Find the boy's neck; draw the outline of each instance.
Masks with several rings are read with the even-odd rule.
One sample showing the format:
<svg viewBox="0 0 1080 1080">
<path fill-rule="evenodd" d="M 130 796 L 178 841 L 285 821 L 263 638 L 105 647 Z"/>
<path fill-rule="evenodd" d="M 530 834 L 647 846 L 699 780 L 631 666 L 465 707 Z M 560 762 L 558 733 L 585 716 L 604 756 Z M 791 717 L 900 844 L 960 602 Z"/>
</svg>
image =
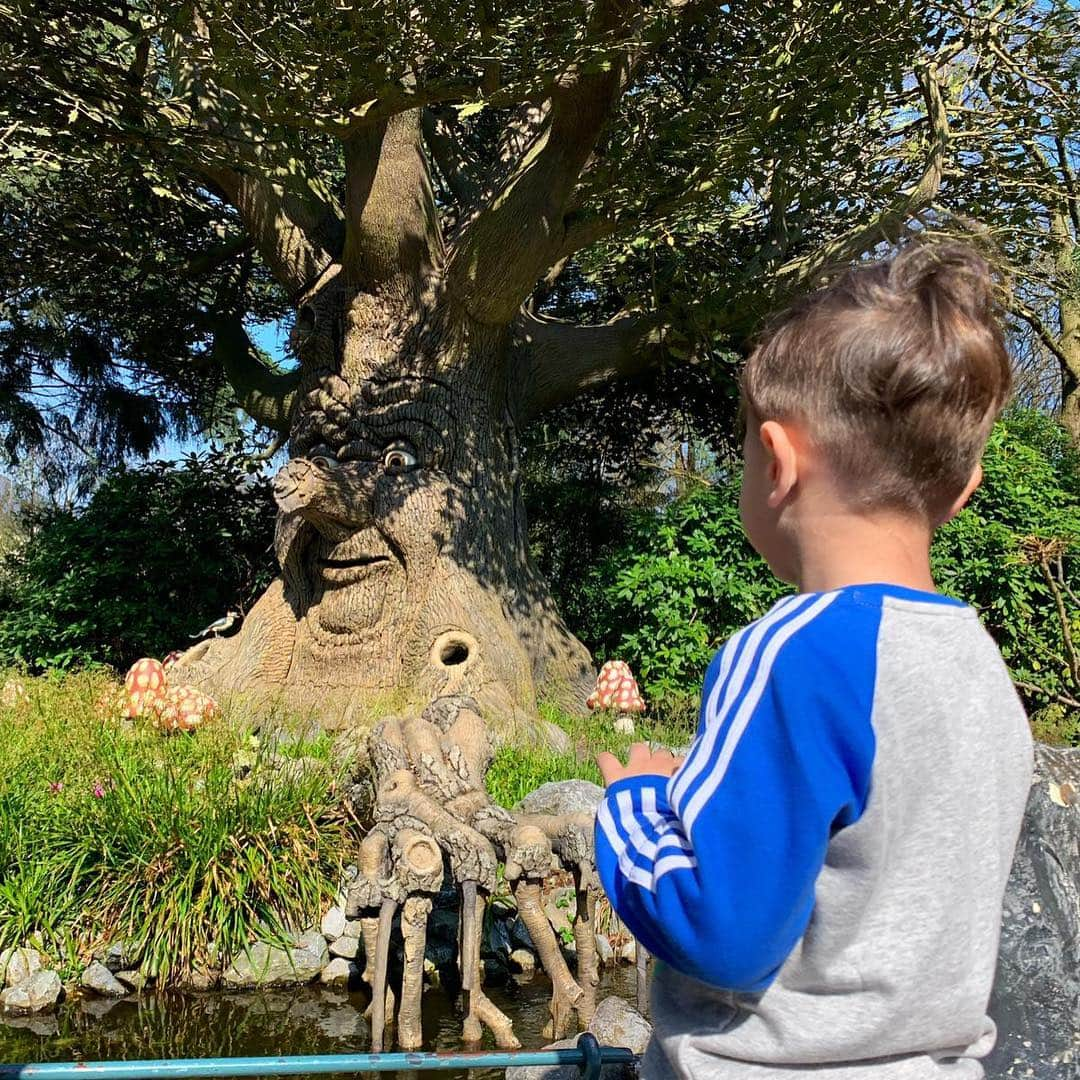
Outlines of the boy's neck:
<svg viewBox="0 0 1080 1080">
<path fill-rule="evenodd" d="M 886 583 L 923 591 L 935 591 L 930 568 L 930 545 L 932 533 L 927 524 L 911 517 L 888 513 L 854 514 L 846 509 L 830 513 L 821 513 L 801 522 L 795 537 L 796 582 L 801 592 L 823 592 L 855 584 Z"/>
</svg>

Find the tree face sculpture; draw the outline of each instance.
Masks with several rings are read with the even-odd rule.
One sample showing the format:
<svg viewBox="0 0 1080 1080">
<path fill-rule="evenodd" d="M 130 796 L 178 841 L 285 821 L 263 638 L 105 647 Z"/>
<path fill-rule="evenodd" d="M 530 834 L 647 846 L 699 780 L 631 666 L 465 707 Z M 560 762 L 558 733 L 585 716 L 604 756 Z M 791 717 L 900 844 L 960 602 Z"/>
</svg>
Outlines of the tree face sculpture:
<svg viewBox="0 0 1080 1080">
<path fill-rule="evenodd" d="M 29 267 L 3 295 L 26 296 L 26 325 L 39 323 L 33 281 L 57 283 L 81 333 L 105 342 L 90 358 L 116 354 L 184 388 L 223 377 L 251 417 L 288 437 L 292 459 L 277 480 L 279 578 L 248 614 L 238 634 L 201 645 L 184 656 L 176 674 L 211 690 L 277 691 L 342 723 L 380 695 L 470 694 L 493 716 L 531 714 L 538 694 L 582 705 L 591 680 L 587 654 L 564 626 L 529 560 L 518 475 L 518 437 L 526 425 L 581 393 L 653 367 L 674 343 L 685 357 L 699 328 L 684 312 L 673 332 L 663 294 L 690 288 L 670 226 L 709 248 L 705 331 L 735 344 L 775 302 L 899 232 L 908 216 L 931 202 L 940 182 L 947 132 L 932 64 L 903 83 L 927 31 L 925 14 L 879 0 L 848 4 L 711 3 L 707 0 L 513 0 L 472 10 L 437 2 L 367 5 L 327 0 L 200 0 L 186 5 L 102 0 L 90 18 L 69 0 L 0 5 L 8 80 L 0 111 L 13 135 L 0 148 L 15 163 L 32 238 L 20 235 L 11 264 Z M 918 150 L 867 158 L 865 135 L 885 84 L 924 97 L 931 122 Z M 600 325 L 576 326 L 539 314 L 565 266 L 592 264 L 581 304 L 614 316 Z M 296 371 L 273 370 L 249 341 L 245 324 L 293 312 Z"/>
<path fill-rule="evenodd" d="M 290 440 L 291 459 L 273 481 L 279 512 L 275 546 L 283 577 L 256 605 L 236 637 L 201 644 L 186 655 L 178 670 L 184 677 L 223 690 L 283 690 L 296 706 L 317 704 L 328 724 L 347 722 L 359 705 L 404 689 L 424 699 L 444 693 L 471 693 L 492 715 L 526 720 L 539 692 L 580 707 L 592 679 L 589 655 L 560 621 L 546 588 L 529 562 L 517 473 L 515 409 L 508 397 L 506 331 L 471 326 L 444 303 L 423 299 L 415 310 L 403 298 L 349 290 L 335 273 L 301 304 L 301 356 L 315 358 L 298 389 Z M 320 358 L 334 359 L 334 338 L 344 341 L 335 366 L 318 366 Z"/>
</svg>

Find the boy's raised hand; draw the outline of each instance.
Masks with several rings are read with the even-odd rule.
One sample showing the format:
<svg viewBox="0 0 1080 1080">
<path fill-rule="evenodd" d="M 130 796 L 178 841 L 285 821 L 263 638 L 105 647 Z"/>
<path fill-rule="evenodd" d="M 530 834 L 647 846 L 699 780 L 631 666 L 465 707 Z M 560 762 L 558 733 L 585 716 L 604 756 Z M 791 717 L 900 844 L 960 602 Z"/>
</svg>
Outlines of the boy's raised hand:
<svg viewBox="0 0 1080 1080">
<path fill-rule="evenodd" d="M 651 749 L 648 743 L 640 742 L 631 745 L 627 763 L 625 767 L 614 754 L 607 752 L 600 753 L 596 759 L 606 787 L 617 781 L 628 777 L 648 775 L 671 777 L 683 762 L 683 758 L 677 758 L 665 749 Z"/>
</svg>

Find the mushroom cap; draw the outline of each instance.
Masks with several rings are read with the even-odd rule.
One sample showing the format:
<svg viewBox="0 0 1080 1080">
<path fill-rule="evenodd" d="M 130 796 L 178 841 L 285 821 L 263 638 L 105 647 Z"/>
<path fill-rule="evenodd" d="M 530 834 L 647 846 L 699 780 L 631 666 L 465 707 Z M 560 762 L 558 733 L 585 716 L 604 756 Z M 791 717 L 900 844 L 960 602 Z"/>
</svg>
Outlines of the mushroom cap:
<svg viewBox="0 0 1080 1080">
<path fill-rule="evenodd" d="M 143 658 L 136 661 L 129 670 L 125 679 L 125 687 L 129 695 L 150 693 L 155 694 L 163 694 L 167 685 L 167 679 L 163 665 L 157 659 Z"/>
<path fill-rule="evenodd" d="M 184 731 L 194 731 L 206 721 L 215 718 L 218 712 L 217 703 L 207 695 L 194 687 L 183 685 L 168 689 L 157 710 L 156 725 L 165 732 Z"/>
<path fill-rule="evenodd" d="M 645 704 L 629 665 L 623 661 L 608 661 L 601 668 L 595 689 L 586 702 L 589 709 L 615 709 L 620 712 L 640 713 L 645 711 Z"/>
</svg>

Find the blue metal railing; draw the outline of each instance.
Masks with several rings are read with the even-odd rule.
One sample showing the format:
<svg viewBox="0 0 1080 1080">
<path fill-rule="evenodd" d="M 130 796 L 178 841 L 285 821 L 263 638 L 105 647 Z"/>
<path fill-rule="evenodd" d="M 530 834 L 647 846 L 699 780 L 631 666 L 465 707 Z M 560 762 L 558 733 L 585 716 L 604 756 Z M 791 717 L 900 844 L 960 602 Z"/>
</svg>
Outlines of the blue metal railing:
<svg viewBox="0 0 1080 1080">
<path fill-rule="evenodd" d="M 459 1052 L 455 1053 L 418 1052 L 152 1060 L 54 1062 L 50 1063 L 0 1064 L 0 1080 L 189 1080 L 200 1078 L 265 1077 L 349 1073 L 495 1068 L 518 1066 L 578 1065 L 584 1080 L 599 1080 L 602 1066 L 633 1063 L 635 1056 L 628 1048 L 602 1047 L 591 1033 L 583 1033 L 574 1047 L 534 1051 Z"/>
</svg>

